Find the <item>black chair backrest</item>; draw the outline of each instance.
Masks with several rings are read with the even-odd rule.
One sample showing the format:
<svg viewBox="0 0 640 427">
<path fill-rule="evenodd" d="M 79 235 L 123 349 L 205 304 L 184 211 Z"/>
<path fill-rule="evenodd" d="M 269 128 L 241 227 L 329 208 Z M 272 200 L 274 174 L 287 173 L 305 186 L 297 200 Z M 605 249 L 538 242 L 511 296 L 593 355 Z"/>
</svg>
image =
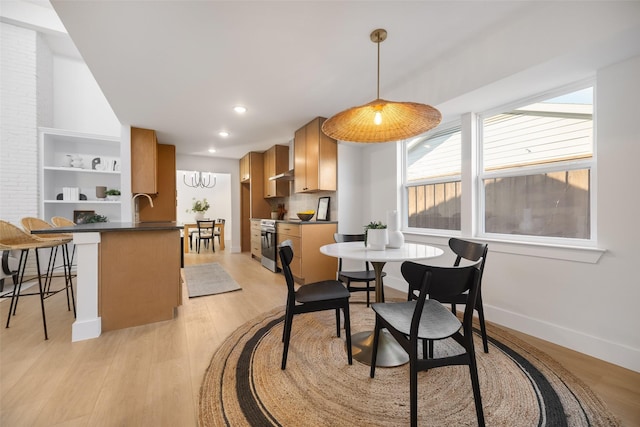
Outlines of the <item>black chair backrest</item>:
<svg viewBox="0 0 640 427">
<path fill-rule="evenodd" d="M 212 229 L 214 225 L 214 221 L 212 220 L 204 219 L 206 220 L 199 220 L 197 221 L 198 233 L 200 235 L 202 231 L 205 231 L 209 229 Z"/>
<path fill-rule="evenodd" d="M 216 223 L 221 224 L 225 224 L 225 219 L 219 218 L 217 220 L 216 218 Z"/>
<path fill-rule="evenodd" d="M 293 258 L 293 250 L 291 246 L 292 242 L 288 240 L 281 242 L 278 248 L 280 258 L 282 266 L 283 273 L 285 277 L 287 285 L 289 297 L 295 293 L 294 283 L 294 279 L 290 268 L 290 264 Z"/>
<path fill-rule="evenodd" d="M 334 238 L 335 242 L 339 243 L 343 242 L 364 241 L 365 234 L 346 234 L 334 233 Z"/>
<path fill-rule="evenodd" d="M 449 245 L 451 249 L 457 256 L 454 266 L 459 266 L 462 259 L 464 259 L 475 262 L 482 258 L 482 261 L 480 267 L 480 281 L 481 283 L 483 274 L 488 251 L 488 244 L 472 242 L 455 238 L 451 238 L 449 241 Z"/>
<path fill-rule="evenodd" d="M 419 290 L 416 310 L 414 314 L 414 321 L 418 323 L 427 294 L 432 295 L 436 290 L 445 296 L 456 296 L 469 291 L 465 307 L 464 318 L 465 327 L 470 329 L 479 287 L 480 265 L 482 261 L 466 266 L 443 267 L 429 266 L 409 261 L 404 261 L 401 267 L 401 273 L 409 285 L 410 289 Z M 414 328 L 416 334 L 418 324 Z M 414 327 L 412 321 L 412 333 Z"/>
<path fill-rule="evenodd" d="M 364 242 L 365 238 L 365 234 L 346 234 L 334 233 L 334 239 L 336 243 L 349 242 L 360 241 Z M 338 271 L 342 271 L 342 258 L 338 258 Z M 369 271 L 369 263 L 365 261 L 366 270 Z"/>
</svg>

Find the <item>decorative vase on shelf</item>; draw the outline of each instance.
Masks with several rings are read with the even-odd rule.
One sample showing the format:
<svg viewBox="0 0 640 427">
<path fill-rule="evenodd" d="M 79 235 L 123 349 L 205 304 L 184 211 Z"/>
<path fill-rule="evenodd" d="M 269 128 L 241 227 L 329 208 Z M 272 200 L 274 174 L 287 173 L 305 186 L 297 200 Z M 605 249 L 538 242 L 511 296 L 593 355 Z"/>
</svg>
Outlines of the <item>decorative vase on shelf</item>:
<svg viewBox="0 0 640 427">
<path fill-rule="evenodd" d="M 387 229 L 367 229 L 367 245 L 368 249 L 373 250 L 385 250 L 385 246 L 387 245 L 388 241 L 388 236 Z"/>
<path fill-rule="evenodd" d="M 404 237 L 402 233 L 399 229 L 399 225 L 398 214 L 396 210 L 391 211 L 387 211 L 388 242 L 387 245 L 388 248 L 399 248 L 403 246 L 404 242 Z"/>
</svg>

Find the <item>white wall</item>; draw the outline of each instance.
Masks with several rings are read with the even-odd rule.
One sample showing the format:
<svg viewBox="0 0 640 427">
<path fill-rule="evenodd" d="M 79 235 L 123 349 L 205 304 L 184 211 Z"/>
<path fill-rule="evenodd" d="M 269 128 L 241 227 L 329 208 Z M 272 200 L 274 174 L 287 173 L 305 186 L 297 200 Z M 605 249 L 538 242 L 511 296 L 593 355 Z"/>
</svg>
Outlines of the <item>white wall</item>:
<svg viewBox="0 0 640 427">
<path fill-rule="evenodd" d="M 214 176 L 216 184 L 213 188 L 195 188 L 185 185 L 183 178 L 184 174 L 187 173 L 187 183 L 192 171 L 187 171 L 177 170 L 177 221 L 183 223 L 190 223 L 194 222 L 194 213 L 186 211 L 191 209 L 193 202 L 193 198 L 200 200 L 206 198 L 210 205 L 210 209 L 205 214 L 206 218 L 216 219 L 221 218 L 225 219 L 225 246 L 228 240 L 231 247 L 233 238 L 233 229 L 234 219 L 232 215 L 231 174 L 224 174 L 218 173 L 212 174 L 212 180 Z"/>
<path fill-rule="evenodd" d="M 640 57 L 637 52 L 640 29 L 640 2 L 622 4 L 580 4 L 585 10 L 569 9 L 559 11 L 550 27 L 518 22 L 500 29 L 486 39 L 475 41 L 462 51 L 453 53 L 437 68 L 422 73 L 413 80 L 399 85 L 397 93 L 412 89 L 412 99 L 429 103 L 440 101 L 449 115 L 498 107 L 502 103 L 554 88 L 585 77 L 596 76 L 597 182 L 597 207 L 598 247 L 607 250 L 596 263 L 560 259 L 552 249 L 540 250 L 536 256 L 517 254 L 511 246 L 491 241 L 483 285 L 486 319 L 640 372 L 640 314 L 636 302 L 640 297 L 640 282 L 633 267 L 640 254 L 637 214 L 640 204 L 634 184 L 638 181 L 635 162 L 640 156 L 640 133 L 637 123 L 637 102 L 640 97 Z M 359 200 L 365 206 L 361 222 L 381 218 L 386 210 L 393 209 L 398 195 L 395 179 L 399 163 L 396 144 L 374 144 L 365 147 L 365 180 L 371 183 L 370 192 Z M 404 286 L 396 264 L 386 266 L 386 285 Z M 446 237 L 407 235 L 407 240 L 426 242 L 446 246 Z M 447 255 L 436 262 L 445 264 L 451 262 L 453 257 Z M 485 61 L 488 53 L 495 59 L 496 68 Z"/>
<path fill-rule="evenodd" d="M 235 159 L 227 159 L 197 156 L 182 155 L 178 154 L 176 161 L 176 166 L 178 170 L 210 172 L 228 176 L 228 183 L 229 199 L 224 210 L 228 214 L 225 218 L 228 222 L 225 225 L 225 243 L 230 239 L 230 244 L 225 250 L 229 249 L 233 252 L 241 252 L 240 237 L 240 225 L 239 221 L 233 221 L 234 218 L 240 218 L 240 189 L 239 166 L 239 160 Z M 214 210 L 210 211 L 211 217 L 217 218 L 219 215 L 213 215 Z M 174 144 L 177 142 L 165 141 L 161 143 Z M 215 197 L 222 204 L 223 197 Z M 181 210 L 184 212 L 184 209 L 179 209 L 178 213 L 180 221 Z M 182 180 L 181 174 L 178 174 L 178 182 Z M 180 187 L 178 187 L 179 196 L 180 198 Z M 193 219 L 191 215 L 189 222 Z"/>
<path fill-rule="evenodd" d="M 115 115 L 90 71 L 83 61 L 57 56 L 53 56 L 53 63 L 54 94 L 53 103 L 53 127 L 55 128 L 108 136 L 120 136 L 121 126 Z"/>
</svg>

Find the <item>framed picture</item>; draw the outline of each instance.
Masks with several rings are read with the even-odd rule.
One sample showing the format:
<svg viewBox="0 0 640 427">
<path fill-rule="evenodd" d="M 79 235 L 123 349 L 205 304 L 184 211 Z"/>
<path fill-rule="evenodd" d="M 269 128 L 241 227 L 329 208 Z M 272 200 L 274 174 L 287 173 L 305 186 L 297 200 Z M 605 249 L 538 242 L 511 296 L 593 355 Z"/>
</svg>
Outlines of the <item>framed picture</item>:
<svg viewBox="0 0 640 427">
<path fill-rule="evenodd" d="M 329 216 L 330 212 L 329 209 L 330 197 L 320 197 L 318 203 L 318 205 L 316 217 L 316 221 L 329 221 Z"/>
<path fill-rule="evenodd" d="M 74 210 L 73 221 L 77 224 L 81 224 L 85 223 L 86 219 L 90 218 L 91 216 L 95 215 L 95 211 L 91 210 Z"/>
</svg>

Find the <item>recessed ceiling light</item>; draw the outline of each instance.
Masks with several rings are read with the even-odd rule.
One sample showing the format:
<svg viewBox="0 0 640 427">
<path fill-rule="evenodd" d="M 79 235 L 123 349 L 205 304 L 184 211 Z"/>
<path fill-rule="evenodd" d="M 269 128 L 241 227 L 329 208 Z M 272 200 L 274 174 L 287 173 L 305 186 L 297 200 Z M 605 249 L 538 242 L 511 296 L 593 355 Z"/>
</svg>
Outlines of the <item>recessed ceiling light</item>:
<svg viewBox="0 0 640 427">
<path fill-rule="evenodd" d="M 246 107 L 242 106 L 235 106 L 234 109 L 234 111 L 240 114 L 244 114 L 247 110 Z"/>
<path fill-rule="evenodd" d="M 217 134 L 219 134 L 219 136 L 223 137 L 227 137 L 229 136 L 229 132 L 225 131 L 221 131 Z"/>
<path fill-rule="evenodd" d="M 216 150 L 212 148 L 207 150 L 209 151 L 207 152 L 211 153 L 215 153 L 216 151 Z"/>
</svg>

